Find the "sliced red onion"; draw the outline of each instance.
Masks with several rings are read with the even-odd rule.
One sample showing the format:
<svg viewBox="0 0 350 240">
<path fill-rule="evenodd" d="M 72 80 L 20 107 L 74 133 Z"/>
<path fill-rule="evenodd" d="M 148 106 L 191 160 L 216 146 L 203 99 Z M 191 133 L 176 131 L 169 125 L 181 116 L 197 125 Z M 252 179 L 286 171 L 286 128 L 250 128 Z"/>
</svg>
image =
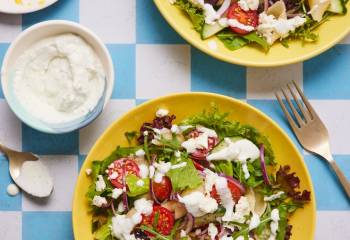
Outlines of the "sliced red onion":
<svg viewBox="0 0 350 240">
<path fill-rule="evenodd" d="M 116 213 L 113 200 L 111 202 L 111 208 L 114 216 L 115 214 L 116 216 Z"/>
<path fill-rule="evenodd" d="M 265 13 L 268 9 L 269 5 L 269 1 L 268 0 L 264 0 L 264 11 Z"/>
<path fill-rule="evenodd" d="M 194 217 L 191 213 L 187 213 L 186 218 L 187 218 L 187 222 L 185 230 L 186 234 L 190 233 L 193 229 L 194 225 Z"/>
<path fill-rule="evenodd" d="M 231 0 L 225 0 L 219 9 L 218 8 L 217 15 L 221 17 L 227 10 L 230 6 L 231 4 Z"/>
<path fill-rule="evenodd" d="M 219 239 L 220 239 L 227 233 L 225 227 L 224 228 L 221 224 L 219 229 L 220 231 L 217 236 L 218 238 Z"/>
<path fill-rule="evenodd" d="M 262 172 L 265 184 L 267 185 L 271 185 L 271 183 L 267 174 L 266 165 L 264 155 L 264 147 L 263 143 L 260 147 L 260 160 Z"/>
<path fill-rule="evenodd" d="M 126 186 L 127 188 L 125 177 L 127 176 L 125 176 L 126 174 L 125 165 L 123 165 L 123 169 L 122 174 L 123 174 L 122 178 L 123 192 L 122 199 L 124 207 L 126 210 L 127 211 L 129 210 L 128 199 L 127 193 L 126 190 Z"/>
<path fill-rule="evenodd" d="M 208 232 L 208 228 L 207 228 L 203 230 L 202 230 L 200 234 L 197 235 L 199 236 L 205 236 Z"/>
<path fill-rule="evenodd" d="M 220 173 L 219 176 L 221 176 L 225 178 L 232 183 L 241 190 L 242 194 L 245 194 L 246 191 L 244 186 L 236 179 L 230 176 L 228 176 L 222 173 Z"/>
<path fill-rule="evenodd" d="M 157 198 L 155 195 L 153 188 L 153 179 L 150 179 L 150 188 L 151 196 L 153 200 L 156 204 L 161 204 L 161 203 Z"/>
</svg>

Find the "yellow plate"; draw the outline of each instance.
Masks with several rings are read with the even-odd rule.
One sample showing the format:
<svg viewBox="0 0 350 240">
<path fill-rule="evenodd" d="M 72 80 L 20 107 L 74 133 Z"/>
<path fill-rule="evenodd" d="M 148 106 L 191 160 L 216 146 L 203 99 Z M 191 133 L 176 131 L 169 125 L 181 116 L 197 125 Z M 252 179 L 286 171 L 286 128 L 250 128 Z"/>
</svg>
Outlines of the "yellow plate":
<svg viewBox="0 0 350 240">
<path fill-rule="evenodd" d="M 82 167 L 75 189 L 72 214 L 74 235 L 76 240 L 87 240 L 93 238 L 91 231 L 91 217 L 85 195 L 91 182 L 89 178 L 85 175 L 85 170 L 90 167 L 93 160 L 106 158 L 114 149 L 118 145 L 128 146 L 128 144 L 124 136 L 124 132 L 139 129 L 143 122 L 148 121 L 154 118 L 154 113 L 160 108 L 165 108 L 177 116 L 177 122 L 208 107 L 213 102 L 217 104 L 221 111 L 230 112 L 230 119 L 254 126 L 270 139 L 278 162 L 280 164 L 289 164 L 301 179 L 301 188 L 311 190 L 311 194 L 312 202 L 306 205 L 304 209 L 298 210 L 292 217 L 290 222 L 293 226 L 293 234 L 292 239 L 297 240 L 309 240 L 314 239 L 315 221 L 316 214 L 315 205 L 315 197 L 311 180 L 308 171 L 300 154 L 290 139 L 276 123 L 263 113 L 249 105 L 241 101 L 220 95 L 205 93 L 182 93 L 168 96 L 156 99 L 145 103 L 135 108 L 113 123 L 98 140 L 88 155 Z"/>
<path fill-rule="evenodd" d="M 220 60 L 239 65 L 261 67 L 268 67 L 286 65 L 306 60 L 315 56 L 327 50 L 336 44 L 350 32 L 350 13 L 343 16 L 342 15 L 331 17 L 329 21 L 325 22 L 316 32 L 319 33 L 319 40 L 315 43 L 308 43 L 303 45 L 300 41 L 293 41 L 289 43 L 289 48 L 285 48 L 279 43 L 274 44 L 268 53 L 265 53 L 258 48 L 253 46 L 247 46 L 241 49 L 234 51 L 228 50 L 215 36 L 209 39 L 204 41 L 200 38 L 200 34 L 193 29 L 193 26 L 186 14 L 185 14 L 175 6 L 171 5 L 169 0 L 153 0 L 161 13 L 167 21 L 185 40 L 205 53 Z M 213 50 L 208 47 L 208 41 L 212 40 L 216 41 L 218 48 L 217 50 Z M 350 0 L 347 4 L 347 8 L 350 9 Z"/>
</svg>

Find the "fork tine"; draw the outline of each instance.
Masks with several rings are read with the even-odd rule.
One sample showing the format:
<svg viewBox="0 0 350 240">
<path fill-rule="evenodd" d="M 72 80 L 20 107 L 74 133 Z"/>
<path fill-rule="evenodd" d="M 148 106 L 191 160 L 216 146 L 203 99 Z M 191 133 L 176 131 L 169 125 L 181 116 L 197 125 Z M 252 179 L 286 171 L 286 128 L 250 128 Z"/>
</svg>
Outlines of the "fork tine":
<svg viewBox="0 0 350 240">
<path fill-rule="evenodd" d="M 292 88 L 288 82 L 287 86 L 292 95 L 294 100 L 297 104 L 304 117 L 306 123 L 308 123 L 311 119 L 311 115 L 307 110 L 300 102 L 295 93 L 295 92 Z"/>
<path fill-rule="evenodd" d="M 305 123 L 298 112 L 297 111 L 294 106 L 293 103 L 292 103 L 290 98 L 286 93 L 282 87 L 281 90 L 285 98 L 286 99 L 289 106 L 294 114 L 295 117 L 300 127 L 303 125 L 305 125 Z"/>
<path fill-rule="evenodd" d="M 299 128 L 298 127 L 288 111 L 282 100 L 282 99 L 278 93 L 279 92 L 275 92 L 275 95 L 285 115 L 289 123 L 294 131 L 295 131 Z"/>
<path fill-rule="evenodd" d="M 311 119 L 317 118 L 318 116 L 316 112 L 306 97 L 301 90 L 297 83 L 293 80 L 293 84 L 297 90 L 303 101 L 303 102 L 307 108 L 311 116 Z"/>
</svg>

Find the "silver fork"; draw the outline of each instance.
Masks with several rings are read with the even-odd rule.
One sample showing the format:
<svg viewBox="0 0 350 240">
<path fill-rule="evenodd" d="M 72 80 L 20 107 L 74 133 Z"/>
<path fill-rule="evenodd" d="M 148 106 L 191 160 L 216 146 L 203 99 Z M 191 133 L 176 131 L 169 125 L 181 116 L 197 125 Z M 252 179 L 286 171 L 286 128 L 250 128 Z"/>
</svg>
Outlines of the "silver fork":
<svg viewBox="0 0 350 240">
<path fill-rule="evenodd" d="M 336 163 L 331 153 L 330 147 L 328 130 L 315 111 L 297 84 L 293 80 L 292 84 L 287 84 L 289 94 L 281 87 L 281 91 L 289 106 L 294 116 L 294 120 L 281 98 L 280 93 L 275 92 L 276 97 L 293 131 L 300 143 L 305 149 L 322 157 L 328 162 L 334 171 L 343 187 L 349 199 L 350 197 L 350 183 Z M 299 110 L 299 113 L 291 100 L 290 95 L 292 96 Z M 298 98 L 298 94 L 301 98 L 301 102 Z M 294 90 L 291 85 L 294 85 Z"/>
</svg>

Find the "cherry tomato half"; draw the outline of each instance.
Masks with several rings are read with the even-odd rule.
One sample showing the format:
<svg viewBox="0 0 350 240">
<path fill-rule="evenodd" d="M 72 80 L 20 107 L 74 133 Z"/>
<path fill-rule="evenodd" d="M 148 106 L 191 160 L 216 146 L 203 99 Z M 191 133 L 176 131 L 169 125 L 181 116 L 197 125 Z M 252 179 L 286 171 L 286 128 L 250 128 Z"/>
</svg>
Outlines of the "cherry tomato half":
<svg viewBox="0 0 350 240">
<path fill-rule="evenodd" d="M 232 199 L 237 203 L 239 200 L 242 194 L 240 189 L 233 183 L 229 181 L 227 181 L 228 189 L 229 187 L 232 197 Z M 220 195 L 219 195 L 215 186 L 214 184 L 210 193 L 211 197 L 215 199 L 219 203 L 221 202 Z"/>
<path fill-rule="evenodd" d="M 158 183 L 153 180 L 152 182 L 152 186 L 154 194 L 158 201 L 162 202 L 166 200 L 170 197 L 172 189 L 171 181 L 168 176 L 163 176 L 162 181 L 159 183 Z"/>
<path fill-rule="evenodd" d="M 206 160 L 206 158 L 210 151 L 215 147 L 218 142 L 218 138 L 212 137 L 208 137 L 208 147 L 206 150 L 205 148 L 201 149 L 196 149 L 196 151 L 191 154 L 191 158 L 197 160 Z M 195 130 L 188 134 L 188 136 L 191 138 L 195 138 L 199 136 L 203 133 L 197 130 Z"/>
<path fill-rule="evenodd" d="M 238 4 L 237 2 L 236 2 L 232 4 L 228 10 L 227 14 L 227 18 L 230 19 L 234 19 L 241 23 L 242 24 L 250 26 L 257 27 L 258 23 L 258 12 L 255 10 L 244 11 Z M 239 34 L 246 34 L 250 32 L 236 27 L 230 27 L 232 31 L 233 31 Z"/>
<path fill-rule="evenodd" d="M 108 169 L 108 174 L 111 184 L 117 188 L 122 188 L 124 187 L 123 182 L 123 177 L 124 175 L 133 174 L 139 177 L 139 174 L 140 170 L 137 164 L 134 160 L 127 158 L 122 158 L 113 162 L 113 167 L 109 168 Z M 116 175 L 114 174 L 116 173 L 117 174 L 116 178 L 112 178 L 113 176 L 112 174 Z"/>
<path fill-rule="evenodd" d="M 157 232 L 163 235 L 168 235 L 170 234 L 175 222 L 174 216 L 172 212 L 165 208 L 161 206 L 153 206 L 153 211 L 151 215 L 147 216 L 143 216 L 141 224 L 144 225 L 148 226 L 155 229 Z M 153 234 L 151 234 L 147 232 L 145 233 L 150 236 Z M 158 216 L 158 219 L 156 219 L 156 216 Z"/>
</svg>

